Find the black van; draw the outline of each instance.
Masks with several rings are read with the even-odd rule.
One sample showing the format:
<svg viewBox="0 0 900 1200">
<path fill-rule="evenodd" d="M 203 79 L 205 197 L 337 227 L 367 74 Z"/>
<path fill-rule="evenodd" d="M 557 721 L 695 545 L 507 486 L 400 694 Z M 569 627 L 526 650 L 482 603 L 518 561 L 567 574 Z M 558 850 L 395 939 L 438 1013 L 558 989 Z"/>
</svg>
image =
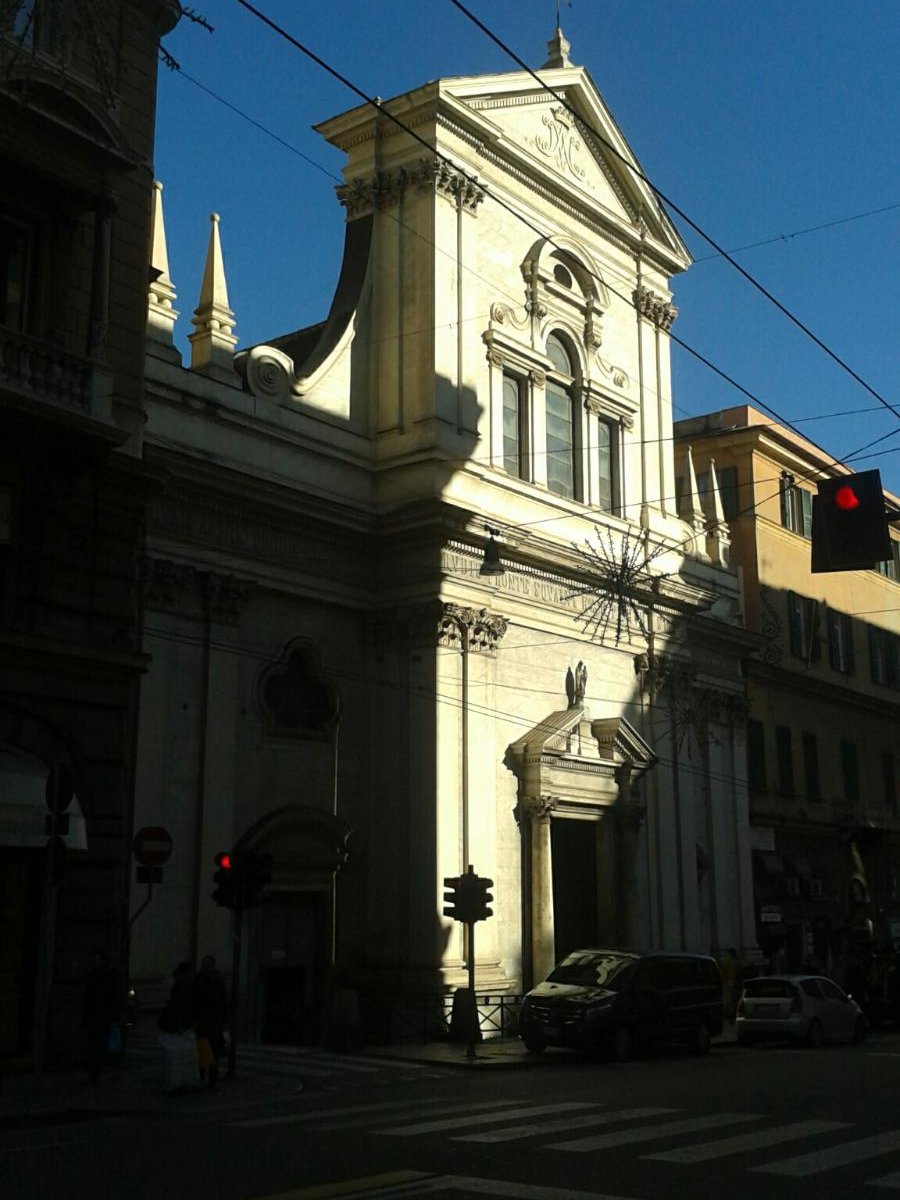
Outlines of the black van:
<svg viewBox="0 0 900 1200">
<path fill-rule="evenodd" d="M 571 952 L 545 980 L 524 997 L 520 1017 L 520 1035 L 529 1052 L 540 1053 L 549 1045 L 598 1050 L 621 1062 L 634 1050 L 656 1044 L 684 1042 L 698 1053 L 707 1053 L 711 1038 L 720 1034 L 723 1027 L 722 983 L 717 963 L 712 957 L 675 952 L 630 953 L 616 950 L 586 949 Z"/>
</svg>

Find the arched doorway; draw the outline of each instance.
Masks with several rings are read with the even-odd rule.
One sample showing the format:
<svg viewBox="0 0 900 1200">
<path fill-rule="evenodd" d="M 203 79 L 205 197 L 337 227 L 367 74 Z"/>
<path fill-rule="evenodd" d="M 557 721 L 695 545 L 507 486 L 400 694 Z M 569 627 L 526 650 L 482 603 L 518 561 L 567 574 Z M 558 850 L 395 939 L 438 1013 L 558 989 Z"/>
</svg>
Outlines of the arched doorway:
<svg viewBox="0 0 900 1200">
<path fill-rule="evenodd" d="M 272 879 L 261 905 L 248 914 L 246 974 L 246 990 L 249 1027 L 261 1041 L 279 1044 L 303 1044 L 317 1041 L 322 1034 L 322 1020 L 334 957 L 337 874 L 347 858 L 351 828 L 332 813 L 307 806 L 290 805 L 266 815 L 242 836 L 235 849 L 248 849 L 272 855 Z"/>
</svg>

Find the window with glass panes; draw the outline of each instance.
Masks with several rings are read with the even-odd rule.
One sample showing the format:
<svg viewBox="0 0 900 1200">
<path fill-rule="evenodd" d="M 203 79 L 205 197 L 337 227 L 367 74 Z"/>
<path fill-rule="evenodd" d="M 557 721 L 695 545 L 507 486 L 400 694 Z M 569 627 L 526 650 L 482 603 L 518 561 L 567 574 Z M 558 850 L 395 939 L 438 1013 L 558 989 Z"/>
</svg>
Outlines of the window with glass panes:
<svg viewBox="0 0 900 1200">
<path fill-rule="evenodd" d="M 508 474 L 524 479 L 530 478 L 527 466 L 527 440 L 525 418 L 525 406 L 524 381 L 521 377 L 505 372 L 503 378 L 503 467 Z"/>
<path fill-rule="evenodd" d="M 793 655 L 810 663 L 819 661 L 821 652 L 819 633 L 819 606 L 817 600 L 792 592 L 788 592 L 788 605 L 790 650 Z"/>
<path fill-rule="evenodd" d="M 604 512 L 617 513 L 619 509 L 618 498 L 618 460 L 617 427 L 610 420 L 600 417 L 597 420 L 595 435 L 598 470 L 598 491 L 595 505 Z"/>
<path fill-rule="evenodd" d="M 793 476 L 788 473 L 783 473 L 781 481 L 781 517 L 783 526 L 807 538 L 811 538 L 812 500 L 812 493 L 796 485 Z"/>
<path fill-rule="evenodd" d="M 847 674 L 852 674 L 854 670 L 854 656 L 852 620 L 847 614 L 840 613 L 833 610 L 828 610 L 828 636 L 830 665 L 835 670 Z"/>
<path fill-rule="evenodd" d="M 547 354 L 553 366 L 546 380 L 546 413 L 547 483 L 549 490 L 560 496 L 575 498 L 577 480 L 576 461 L 576 435 L 572 389 L 573 375 L 571 358 L 562 340 L 552 333 L 547 340 Z"/>
<path fill-rule="evenodd" d="M 19 332 L 25 331 L 26 319 L 27 288 L 31 243 L 31 233 L 27 226 L 0 215 L 0 325 Z"/>
<path fill-rule="evenodd" d="M 802 743 L 804 770 L 804 787 L 806 799 L 817 800 L 821 799 L 817 738 L 815 733 L 805 730 L 802 734 Z"/>
</svg>

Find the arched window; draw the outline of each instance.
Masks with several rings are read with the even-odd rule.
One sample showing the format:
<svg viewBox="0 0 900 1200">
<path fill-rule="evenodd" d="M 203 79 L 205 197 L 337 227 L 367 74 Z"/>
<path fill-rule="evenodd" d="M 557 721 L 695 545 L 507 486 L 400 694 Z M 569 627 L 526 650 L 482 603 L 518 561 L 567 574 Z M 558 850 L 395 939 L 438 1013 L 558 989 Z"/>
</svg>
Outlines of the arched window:
<svg viewBox="0 0 900 1200">
<path fill-rule="evenodd" d="M 550 491 L 565 497 L 575 497 L 577 485 L 576 454 L 577 432 L 573 390 L 574 374 L 572 360 L 564 341 L 557 334 L 550 334 L 547 340 L 546 351 L 552 365 L 546 384 L 546 420 L 547 484 Z"/>
</svg>

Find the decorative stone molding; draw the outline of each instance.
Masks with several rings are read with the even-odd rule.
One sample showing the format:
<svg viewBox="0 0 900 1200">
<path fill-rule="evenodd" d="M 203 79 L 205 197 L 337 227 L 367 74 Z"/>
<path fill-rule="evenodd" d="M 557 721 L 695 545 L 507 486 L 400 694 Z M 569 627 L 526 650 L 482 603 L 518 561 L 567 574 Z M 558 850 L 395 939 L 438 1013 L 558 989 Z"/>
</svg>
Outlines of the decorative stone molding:
<svg viewBox="0 0 900 1200">
<path fill-rule="evenodd" d="M 219 623 L 235 625 L 240 622 L 243 608 L 250 597 L 254 586 L 252 581 L 217 572 L 200 569 L 192 565 L 147 557 L 141 566 L 141 580 L 144 590 L 144 605 L 146 609 L 200 619 L 206 614 Z"/>
<path fill-rule="evenodd" d="M 632 295 L 634 304 L 639 313 L 665 332 L 669 331 L 678 314 L 676 307 L 651 290 L 641 285 L 635 289 Z"/>
<path fill-rule="evenodd" d="M 549 113 L 544 113 L 541 119 L 547 133 L 536 135 L 533 140 L 534 147 L 546 157 L 550 159 L 559 171 L 572 175 L 580 181 L 584 181 L 586 177 L 586 168 L 582 158 L 585 148 L 578 132 L 576 121 L 566 109 L 559 105 L 553 107 Z"/>
<path fill-rule="evenodd" d="M 529 379 L 535 387 L 542 388 L 546 387 L 546 373 L 536 369 L 529 372 Z"/>
<path fill-rule="evenodd" d="M 352 219 L 398 205 L 408 186 L 414 186 L 421 192 L 431 191 L 452 201 L 473 215 L 485 196 L 485 189 L 474 180 L 439 157 L 421 158 L 418 164 L 411 168 L 402 167 L 391 171 L 376 172 L 370 179 L 354 177 L 349 183 L 337 186 L 336 193 L 339 201 L 347 210 L 348 219 Z"/>
<path fill-rule="evenodd" d="M 293 360 L 281 351 L 268 345 L 259 345 L 252 348 L 244 357 L 244 368 L 246 380 L 252 394 L 258 398 L 280 402 L 289 398 L 295 375 Z"/>
<path fill-rule="evenodd" d="M 492 324 L 503 325 L 510 325 L 515 328 L 523 331 L 528 328 L 529 323 L 527 311 L 523 317 L 518 317 L 511 305 L 495 302 L 490 308 L 490 320 Z"/>
<path fill-rule="evenodd" d="M 311 645 L 294 643 L 286 647 L 277 660 L 267 664 L 257 680 L 256 697 L 267 733 L 271 736 L 306 739 L 330 736 L 340 717 L 340 702 L 336 687 L 323 675 L 317 654 Z"/>
<path fill-rule="evenodd" d="M 526 297 L 525 308 L 527 313 L 540 319 L 547 315 L 548 310 L 545 301 L 544 285 L 540 276 L 539 263 L 535 260 L 524 260 L 521 268 L 526 287 Z"/>
<path fill-rule="evenodd" d="M 446 602 L 438 622 L 438 644 L 458 648 L 465 652 L 471 652 L 493 654 L 497 643 L 504 635 L 509 625 L 506 618 L 489 612 L 485 607 L 477 610 Z"/>
<path fill-rule="evenodd" d="M 520 827 L 525 822 L 541 824 L 549 824 L 553 811 L 559 807 L 561 799 L 558 795 L 542 794 L 544 795 L 529 795 L 520 797 L 513 811 L 514 818 Z"/>
</svg>

